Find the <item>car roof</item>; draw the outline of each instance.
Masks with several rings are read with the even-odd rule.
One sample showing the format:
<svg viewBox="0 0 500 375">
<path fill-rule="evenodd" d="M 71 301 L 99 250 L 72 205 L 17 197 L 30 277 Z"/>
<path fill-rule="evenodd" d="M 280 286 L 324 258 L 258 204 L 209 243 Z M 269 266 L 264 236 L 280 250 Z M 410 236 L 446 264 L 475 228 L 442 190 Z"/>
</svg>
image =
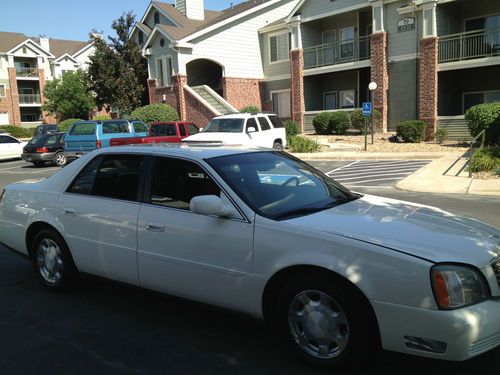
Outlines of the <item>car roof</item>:
<svg viewBox="0 0 500 375">
<path fill-rule="evenodd" d="M 273 113 L 263 112 L 253 112 L 251 113 L 247 112 L 243 112 L 241 113 L 229 113 L 214 117 L 215 118 L 219 119 L 220 118 L 248 118 L 254 116 L 275 116 L 277 115 Z"/>
</svg>

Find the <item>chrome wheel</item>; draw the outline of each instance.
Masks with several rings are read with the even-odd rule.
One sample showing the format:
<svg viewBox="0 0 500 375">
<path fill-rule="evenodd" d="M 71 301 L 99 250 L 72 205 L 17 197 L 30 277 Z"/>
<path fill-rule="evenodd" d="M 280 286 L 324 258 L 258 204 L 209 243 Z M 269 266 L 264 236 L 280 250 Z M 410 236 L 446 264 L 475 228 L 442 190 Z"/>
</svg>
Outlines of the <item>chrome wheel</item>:
<svg viewBox="0 0 500 375">
<path fill-rule="evenodd" d="M 64 266 L 61 251 L 57 243 L 48 238 L 43 238 L 39 243 L 36 252 L 36 261 L 38 270 L 43 280 L 49 284 L 54 285 L 59 283 L 63 275 L 63 270 Z"/>
<path fill-rule="evenodd" d="M 297 345 L 308 354 L 319 359 L 331 359 L 337 357 L 343 353 L 348 344 L 350 333 L 349 323 L 345 313 L 336 301 L 327 294 L 323 292 L 315 290 L 307 290 L 299 293 L 290 301 L 288 312 L 288 323 L 291 334 Z"/>
<path fill-rule="evenodd" d="M 54 161 L 57 166 L 64 166 L 66 163 L 66 159 L 65 155 L 61 152 L 60 152 L 56 154 L 55 157 Z"/>
</svg>

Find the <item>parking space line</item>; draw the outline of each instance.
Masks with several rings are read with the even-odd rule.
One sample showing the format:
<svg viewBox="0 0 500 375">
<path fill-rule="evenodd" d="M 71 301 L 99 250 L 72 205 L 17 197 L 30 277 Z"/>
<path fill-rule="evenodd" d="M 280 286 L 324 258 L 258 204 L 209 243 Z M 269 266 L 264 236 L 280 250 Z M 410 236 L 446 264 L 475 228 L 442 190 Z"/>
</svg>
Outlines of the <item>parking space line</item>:
<svg viewBox="0 0 500 375">
<path fill-rule="evenodd" d="M 395 170 L 387 169 L 381 170 L 377 172 L 371 171 L 354 173 L 348 172 L 335 173 L 333 177 L 345 176 L 358 175 L 356 176 L 363 175 L 371 175 L 369 174 L 378 175 L 385 175 L 379 173 L 386 172 L 392 172 L 393 174 L 397 174 L 400 172 L 408 172 L 408 171 L 412 173 L 417 169 L 413 168 L 401 168 L 399 169 L 393 169 Z"/>
<path fill-rule="evenodd" d="M 351 166 L 356 164 L 360 162 L 359 160 L 337 168 L 325 173 L 326 175 L 330 176 L 330 174 L 338 170 L 340 170 Z"/>
</svg>

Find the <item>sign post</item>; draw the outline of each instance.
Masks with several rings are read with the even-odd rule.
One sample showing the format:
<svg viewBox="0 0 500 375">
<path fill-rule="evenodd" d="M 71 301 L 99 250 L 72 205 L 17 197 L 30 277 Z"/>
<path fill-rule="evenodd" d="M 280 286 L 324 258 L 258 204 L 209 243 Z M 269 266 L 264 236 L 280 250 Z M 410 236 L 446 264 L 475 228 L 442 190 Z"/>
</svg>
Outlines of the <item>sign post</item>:
<svg viewBox="0 0 500 375">
<path fill-rule="evenodd" d="M 362 114 L 364 117 L 364 150 L 367 151 L 367 141 L 368 123 L 368 117 L 371 115 L 372 111 L 372 107 L 371 102 L 363 102 L 362 105 Z"/>
</svg>

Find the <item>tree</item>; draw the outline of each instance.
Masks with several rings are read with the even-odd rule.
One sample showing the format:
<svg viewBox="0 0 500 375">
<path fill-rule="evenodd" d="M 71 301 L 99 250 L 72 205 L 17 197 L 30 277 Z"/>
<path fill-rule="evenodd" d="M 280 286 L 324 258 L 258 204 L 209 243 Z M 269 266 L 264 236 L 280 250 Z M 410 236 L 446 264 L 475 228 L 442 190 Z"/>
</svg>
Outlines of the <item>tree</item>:
<svg viewBox="0 0 500 375">
<path fill-rule="evenodd" d="M 143 57 L 137 44 L 128 36 L 135 23 L 135 16 L 132 12 L 128 12 L 112 22 L 112 28 L 116 33 L 116 37 L 108 36 L 109 44 L 95 31 L 90 34 L 90 38 L 95 48 L 94 54 L 90 56 L 90 62 L 86 76 L 89 88 L 95 93 L 95 100 L 99 109 L 106 107 L 116 107 L 120 113 L 127 113 L 147 102 L 146 94 L 146 82 L 148 77 L 147 66 L 147 60 Z"/>
<path fill-rule="evenodd" d="M 46 101 L 43 106 L 43 110 L 55 115 L 62 119 L 75 117 L 88 118 L 89 113 L 95 106 L 92 94 L 85 85 L 83 70 L 79 70 L 75 72 L 66 72 L 61 79 L 56 79 L 46 83 L 44 90 L 44 94 Z"/>
</svg>

